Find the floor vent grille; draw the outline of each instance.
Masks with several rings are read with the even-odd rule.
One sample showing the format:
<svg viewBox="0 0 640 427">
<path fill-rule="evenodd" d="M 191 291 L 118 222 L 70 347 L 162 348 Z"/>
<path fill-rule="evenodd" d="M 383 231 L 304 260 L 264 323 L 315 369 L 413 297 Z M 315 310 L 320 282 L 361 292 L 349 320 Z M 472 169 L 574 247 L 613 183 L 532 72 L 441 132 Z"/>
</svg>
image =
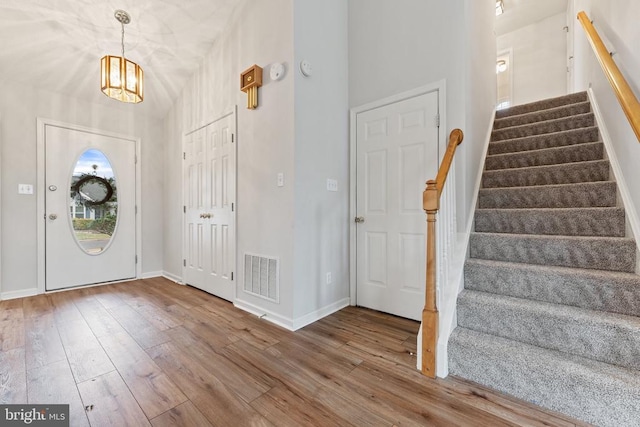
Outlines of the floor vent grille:
<svg viewBox="0 0 640 427">
<path fill-rule="evenodd" d="M 244 258 L 244 291 L 251 294 L 264 298 L 277 303 L 279 295 L 279 270 L 278 259 L 245 253 Z"/>
</svg>

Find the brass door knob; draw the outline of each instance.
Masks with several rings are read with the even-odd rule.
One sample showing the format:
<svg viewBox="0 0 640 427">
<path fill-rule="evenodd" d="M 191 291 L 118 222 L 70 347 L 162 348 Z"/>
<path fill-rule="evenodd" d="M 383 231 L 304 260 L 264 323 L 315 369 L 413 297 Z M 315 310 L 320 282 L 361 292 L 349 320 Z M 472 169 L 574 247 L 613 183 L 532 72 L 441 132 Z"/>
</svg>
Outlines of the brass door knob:
<svg viewBox="0 0 640 427">
<path fill-rule="evenodd" d="M 362 216 L 357 216 L 359 217 L 355 217 L 355 222 L 358 223 L 363 223 L 365 222 L 365 218 Z"/>
</svg>

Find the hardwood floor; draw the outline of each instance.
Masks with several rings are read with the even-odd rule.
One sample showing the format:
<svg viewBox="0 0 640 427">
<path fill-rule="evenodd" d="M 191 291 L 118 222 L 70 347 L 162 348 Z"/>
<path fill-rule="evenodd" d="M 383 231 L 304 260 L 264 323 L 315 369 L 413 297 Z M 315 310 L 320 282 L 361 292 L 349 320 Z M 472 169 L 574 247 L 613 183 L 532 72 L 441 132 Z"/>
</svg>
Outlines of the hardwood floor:
<svg viewBox="0 0 640 427">
<path fill-rule="evenodd" d="M 292 333 L 235 308 L 231 304 L 195 289 L 157 278 L 36 296 L 17 300 L 0 301 L 0 403 L 70 403 L 71 426 L 291 426 L 572 426 L 585 425 L 458 379 L 430 380 L 414 369 L 418 323 L 365 309 L 350 307 Z"/>
</svg>

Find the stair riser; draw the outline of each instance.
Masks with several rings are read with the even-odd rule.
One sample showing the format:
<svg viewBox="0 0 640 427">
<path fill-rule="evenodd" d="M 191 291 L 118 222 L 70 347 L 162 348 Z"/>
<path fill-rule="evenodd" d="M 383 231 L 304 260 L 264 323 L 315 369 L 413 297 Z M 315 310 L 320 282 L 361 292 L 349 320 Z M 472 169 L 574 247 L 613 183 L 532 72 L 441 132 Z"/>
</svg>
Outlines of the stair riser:
<svg viewBox="0 0 640 427">
<path fill-rule="evenodd" d="M 485 163 L 485 170 L 499 170 L 515 168 L 532 167 L 567 163 L 600 160 L 604 158 L 604 147 L 602 143 L 586 143 L 576 145 L 558 148 L 529 152 L 497 155 L 495 156 L 488 156 Z"/>
<path fill-rule="evenodd" d="M 504 235 L 497 234 L 473 233 L 470 238 L 470 257 L 474 258 L 501 261 L 547 265 L 626 272 L 635 272 L 636 245 L 632 239 L 622 239 L 595 237 L 563 238 L 556 236 Z"/>
<path fill-rule="evenodd" d="M 540 347 L 563 352 L 632 369 L 640 369 L 640 326 L 639 322 L 628 322 L 616 324 L 609 318 L 601 321 L 596 317 L 588 320 L 584 313 L 576 314 L 579 310 L 546 303 L 528 304 L 520 300 L 507 297 L 495 297 L 491 295 L 468 291 L 459 298 L 457 311 L 458 326 Z"/>
<path fill-rule="evenodd" d="M 516 169 L 511 169 L 495 171 L 488 171 L 484 173 L 482 183 L 484 188 L 516 187 L 529 186 L 565 184 L 587 182 L 605 181 L 609 179 L 609 165 L 608 161 L 598 161 L 594 162 L 587 162 L 558 165 Z"/>
<path fill-rule="evenodd" d="M 511 107 L 507 109 L 500 110 L 496 112 L 496 117 L 497 119 L 515 115 L 519 115 L 537 111 L 560 107 L 560 106 L 582 102 L 587 101 L 588 97 L 586 92 L 581 92 L 560 97 L 549 99 L 527 104 Z"/>
<path fill-rule="evenodd" d="M 479 208 L 483 209 L 526 208 L 562 208 L 585 207 L 612 207 L 616 205 L 616 185 L 613 181 L 589 184 L 578 184 L 571 186 L 539 187 L 513 188 L 481 189 L 479 195 Z"/>
<path fill-rule="evenodd" d="M 578 128 L 582 128 L 595 126 L 595 121 L 593 113 L 582 115 L 528 125 L 495 130 L 492 132 L 491 141 L 499 141 L 545 134 L 560 132 Z"/>
<path fill-rule="evenodd" d="M 500 129 L 508 127 L 518 126 L 567 117 L 591 112 L 589 101 L 583 103 L 575 104 L 571 104 L 563 107 L 524 114 L 516 116 L 512 116 L 500 119 L 496 119 L 494 123 L 494 129 Z"/>
<path fill-rule="evenodd" d="M 488 148 L 488 154 L 491 155 L 543 149 L 567 146 L 591 142 L 595 142 L 599 140 L 599 134 L 596 127 L 581 128 L 559 133 L 540 135 L 522 138 L 500 141 L 490 142 Z"/>
<path fill-rule="evenodd" d="M 584 365 L 578 358 L 555 358 L 543 350 L 498 338 L 492 339 L 488 345 L 484 336 L 469 336 L 464 329 L 454 331 L 449 342 L 449 368 L 450 374 L 465 378 L 498 390 L 524 400 L 602 427 L 633 426 L 640 417 L 640 389 L 637 385 L 637 374 L 623 369 L 609 369 L 606 365 L 596 362 Z"/>
<path fill-rule="evenodd" d="M 572 306 L 592 310 L 604 311 L 633 316 L 640 316 L 640 276 L 612 275 L 607 276 L 591 271 L 541 268 L 524 264 L 508 264 L 500 267 L 493 265 L 489 266 L 469 260 L 465 265 L 465 289 L 481 291 L 520 298 Z"/>
<path fill-rule="evenodd" d="M 585 236 L 625 237 L 625 223 L 624 208 L 599 208 L 594 209 L 504 210 L 477 210 L 475 214 L 475 232 L 522 234 Z"/>
</svg>

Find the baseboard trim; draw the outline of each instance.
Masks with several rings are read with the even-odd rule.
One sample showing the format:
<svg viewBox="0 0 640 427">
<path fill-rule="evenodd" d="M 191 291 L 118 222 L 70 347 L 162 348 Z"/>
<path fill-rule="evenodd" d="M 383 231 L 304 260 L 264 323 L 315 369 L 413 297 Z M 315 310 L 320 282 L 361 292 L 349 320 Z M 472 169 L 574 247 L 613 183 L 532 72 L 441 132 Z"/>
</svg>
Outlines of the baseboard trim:
<svg viewBox="0 0 640 427">
<path fill-rule="evenodd" d="M 146 272 L 141 274 L 140 278 L 143 279 L 147 279 L 159 277 L 163 276 L 163 271 L 154 271 L 152 272 Z"/>
<path fill-rule="evenodd" d="M 292 331 L 296 330 L 293 327 L 293 320 L 281 315 L 265 309 L 256 305 L 243 300 L 237 298 L 233 303 L 235 307 L 247 312 L 255 315 L 260 318 L 275 324 L 288 330 Z"/>
<path fill-rule="evenodd" d="M 161 275 L 160 273 L 159 275 L 168 279 L 178 284 L 184 284 L 181 277 L 178 276 L 166 271 L 162 271 Z"/>
<path fill-rule="evenodd" d="M 0 294 L 0 300 L 8 300 L 27 297 L 38 295 L 38 288 L 31 288 L 29 289 L 21 290 L 4 292 Z"/>
<path fill-rule="evenodd" d="M 295 331 L 302 328 L 350 305 L 350 298 L 347 297 L 300 317 L 293 319 L 289 318 L 265 309 L 256 305 L 240 299 L 234 300 L 234 306 L 240 309 L 255 315 L 262 319 L 266 320 L 291 331 Z"/>
<path fill-rule="evenodd" d="M 295 331 L 317 321 L 350 305 L 350 298 L 348 297 L 341 300 L 337 301 L 319 309 L 305 315 L 297 318 L 293 320 L 293 327 Z"/>
</svg>

